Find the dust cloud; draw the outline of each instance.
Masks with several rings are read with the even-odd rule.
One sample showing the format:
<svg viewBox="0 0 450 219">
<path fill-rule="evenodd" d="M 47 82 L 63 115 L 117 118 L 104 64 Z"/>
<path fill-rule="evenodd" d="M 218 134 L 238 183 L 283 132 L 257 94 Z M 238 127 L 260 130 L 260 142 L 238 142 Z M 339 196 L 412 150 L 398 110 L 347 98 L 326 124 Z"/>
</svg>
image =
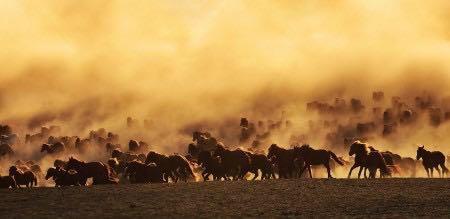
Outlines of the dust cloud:
<svg viewBox="0 0 450 219">
<path fill-rule="evenodd" d="M 332 145 L 324 139 L 325 132 L 316 135 L 308 128 L 308 121 L 324 119 L 319 115 L 306 111 L 306 103 L 315 100 L 332 102 L 336 98 L 358 98 L 370 106 L 372 91 L 384 91 L 387 99 L 394 95 L 410 100 L 425 92 L 438 101 L 449 95 L 450 55 L 450 2 L 442 0 L 427 2 L 416 0 L 387 1 L 257 1 L 134 1 L 104 0 L 56 1 L 52 0 L 26 1 L 3 1 L 0 16 L 0 63 L 2 67 L 0 75 L 0 122 L 11 126 L 22 137 L 27 133 L 37 132 L 41 126 L 60 125 L 66 135 L 87 135 L 89 131 L 102 127 L 120 134 L 123 144 L 133 137 L 149 142 L 153 148 L 166 153 L 185 152 L 193 130 L 202 129 L 211 132 L 227 145 L 238 146 L 240 130 L 239 119 L 246 116 L 253 121 L 288 119 L 294 124 L 289 133 L 278 132 L 271 140 L 288 147 L 290 134 L 306 134 L 311 144 L 320 147 L 330 147 L 344 153 L 343 145 Z M 380 149 L 391 149 L 413 157 L 417 144 L 431 144 L 434 148 L 450 152 L 447 147 L 449 126 L 444 124 L 436 128 L 421 120 L 418 124 L 401 129 L 395 138 L 373 137 L 372 142 L 380 145 Z M 126 117 L 138 119 L 141 128 L 133 130 L 126 129 Z M 148 122 L 144 129 L 143 120 Z"/>
</svg>

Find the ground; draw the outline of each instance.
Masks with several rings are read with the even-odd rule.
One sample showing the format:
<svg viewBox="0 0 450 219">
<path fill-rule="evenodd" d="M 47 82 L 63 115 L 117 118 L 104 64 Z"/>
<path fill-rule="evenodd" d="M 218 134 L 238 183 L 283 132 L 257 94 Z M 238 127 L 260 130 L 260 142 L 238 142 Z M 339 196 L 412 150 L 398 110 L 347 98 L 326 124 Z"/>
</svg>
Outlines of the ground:
<svg viewBox="0 0 450 219">
<path fill-rule="evenodd" d="M 334 180 L 320 179 L 294 179 L 286 180 L 219 182 L 166 184 L 114 185 L 84 187 L 58 188 L 8 189 L 0 190 L 0 213 L 3 218 L 78 218 L 145 217 L 172 217 L 176 218 L 189 217 L 291 217 L 307 216 L 334 217 L 338 216 L 363 217 L 402 217 L 423 216 L 450 217 L 450 179 L 380 179 L 374 180 L 338 179 Z"/>
</svg>

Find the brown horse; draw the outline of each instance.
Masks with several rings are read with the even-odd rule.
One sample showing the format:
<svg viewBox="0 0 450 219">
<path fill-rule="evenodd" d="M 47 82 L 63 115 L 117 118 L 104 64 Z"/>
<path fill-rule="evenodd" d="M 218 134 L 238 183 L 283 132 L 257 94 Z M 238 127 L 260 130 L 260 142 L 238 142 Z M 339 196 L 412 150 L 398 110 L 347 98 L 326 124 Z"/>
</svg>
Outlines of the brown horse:
<svg viewBox="0 0 450 219">
<path fill-rule="evenodd" d="M 367 146 L 368 145 L 359 141 L 356 141 L 350 145 L 349 157 L 355 155 L 354 163 L 352 167 L 350 169 L 348 176 L 349 179 L 354 168 L 360 167 L 358 175 L 358 178 L 360 178 L 363 169 L 364 171 L 364 177 L 367 178 L 366 173 L 367 166 L 367 162 L 369 151 Z"/>
<path fill-rule="evenodd" d="M 135 154 L 127 152 L 123 152 L 119 149 L 114 149 L 111 154 L 112 158 L 116 158 L 119 160 L 117 161 L 122 161 L 126 163 L 131 161 L 136 160 L 143 162 L 145 162 L 146 158 L 146 155 L 144 154 Z"/>
<path fill-rule="evenodd" d="M 161 168 L 154 163 L 145 164 L 138 161 L 131 161 L 126 164 L 126 168 L 124 174 L 125 177 L 129 177 L 130 182 L 133 183 L 161 183 L 168 182 L 164 180 L 163 172 L 162 172 Z"/>
<path fill-rule="evenodd" d="M 243 151 L 239 149 L 235 150 L 229 150 L 220 145 L 217 145 L 217 147 L 214 153 L 214 156 L 216 156 L 220 157 L 227 176 L 232 176 L 233 180 L 244 179 L 245 174 L 250 170 L 250 165 L 251 161 L 249 156 Z"/>
<path fill-rule="evenodd" d="M 9 169 L 9 175 L 14 178 L 18 187 L 22 186 L 20 185 L 25 185 L 26 187 L 30 187 L 37 186 L 37 178 L 33 172 L 29 171 L 23 172 L 19 170 L 16 166 L 11 166 Z"/>
<path fill-rule="evenodd" d="M 380 178 L 391 176 L 391 171 L 385 161 L 384 158 L 383 154 L 377 151 L 371 151 L 368 155 L 366 162 L 366 165 L 369 170 L 369 178 L 376 178 L 376 173 L 379 168 L 380 170 Z"/>
<path fill-rule="evenodd" d="M 85 163 L 87 162 L 80 161 L 72 157 L 70 157 L 65 169 L 72 169 L 77 171 L 79 175 L 80 179 L 80 184 L 82 185 L 86 185 L 86 182 L 88 178 L 93 178 L 93 185 L 104 184 L 109 184 L 113 183 L 109 176 L 109 172 L 107 166 L 101 162 L 91 162 Z"/>
<path fill-rule="evenodd" d="M 200 151 L 198 155 L 198 159 L 197 163 L 203 167 L 204 169 L 202 173 L 202 176 L 205 182 L 206 181 L 208 180 L 210 175 L 213 175 L 213 179 L 216 180 L 221 180 L 222 178 L 225 180 L 229 180 L 227 176 L 224 168 L 219 158 L 217 157 L 213 157 L 209 151 Z"/>
<path fill-rule="evenodd" d="M 422 163 L 427 173 L 428 177 L 433 177 L 433 168 L 437 170 L 439 174 L 440 178 L 441 176 L 441 172 L 439 168 L 439 165 L 442 169 L 442 175 L 443 177 L 446 173 L 447 174 L 447 176 L 449 171 L 445 165 L 445 157 L 443 153 L 439 151 L 427 151 L 423 146 L 420 147 L 419 148 L 418 146 L 416 159 L 419 160 L 422 158 Z"/>
<path fill-rule="evenodd" d="M 312 148 L 307 144 L 306 144 L 299 147 L 295 147 L 294 150 L 294 156 L 299 159 L 301 159 L 306 163 L 300 172 L 300 175 L 302 175 L 305 169 L 308 168 L 310 176 L 312 179 L 311 165 L 324 165 L 327 170 L 328 178 L 333 178 L 331 174 L 330 167 L 330 159 L 332 159 L 337 163 L 341 165 L 344 165 L 340 160 L 332 151 L 322 150 L 321 149 L 317 150 Z"/>
<path fill-rule="evenodd" d="M 52 177 L 55 183 L 55 187 L 70 186 L 80 186 L 80 178 L 79 174 L 75 170 L 71 170 L 67 171 L 61 168 L 49 168 L 45 177 L 46 181 Z"/>
<path fill-rule="evenodd" d="M 255 176 L 251 179 L 254 180 L 259 176 L 259 172 L 260 170 L 262 174 L 261 179 L 266 179 L 275 178 L 273 167 L 273 165 L 266 155 L 262 154 L 256 154 L 249 152 L 246 151 L 246 153 L 250 158 L 251 160 L 249 172 L 253 173 L 254 175 Z"/>
<path fill-rule="evenodd" d="M 173 155 L 169 156 L 169 162 L 171 166 L 173 173 L 175 173 L 176 177 L 186 182 L 190 178 L 195 179 L 195 176 L 188 160 L 184 157 L 180 155 Z"/>
<path fill-rule="evenodd" d="M 58 142 L 54 144 L 43 144 L 41 148 L 41 152 L 45 152 L 45 151 L 49 154 L 53 154 L 60 153 L 64 151 L 65 151 L 65 145 L 63 143 L 59 142 Z"/>
<path fill-rule="evenodd" d="M 277 166 L 278 168 L 278 173 L 280 178 L 292 178 L 295 170 L 296 168 L 295 162 L 294 149 L 286 149 L 282 148 L 275 144 L 273 144 L 269 147 L 268 152 L 268 159 L 272 160 Z"/>
<path fill-rule="evenodd" d="M 195 179 L 192 169 L 187 159 L 179 155 L 173 155 L 169 156 L 163 155 L 152 151 L 147 154 L 146 164 L 154 163 L 159 166 L 164 174 L 164 180 L 167 181 L 170 177 L 176 183 L 180 177 L 182 181 L 187 181 L 190 177 Z"/>
<path fill-rule="evenodd" d="M 16 188 L 18 187 L 15 180 L 12 176 L 0 176 L 0 188 Z"/>
</svg>

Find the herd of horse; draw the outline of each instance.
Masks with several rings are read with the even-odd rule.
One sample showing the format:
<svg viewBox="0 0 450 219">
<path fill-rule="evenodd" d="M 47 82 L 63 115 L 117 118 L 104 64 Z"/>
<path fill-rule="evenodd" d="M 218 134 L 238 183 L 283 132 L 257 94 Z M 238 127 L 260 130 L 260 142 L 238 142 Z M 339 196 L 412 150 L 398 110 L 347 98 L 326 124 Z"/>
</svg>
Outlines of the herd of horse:
<svg viewBox="0 0 450 219">
<path fill-rule="evenodd" d="M 191 152 L 184 156 L 178 154 L 168 155 L 160 154 L 154 151 L 149 152 L 143 156 L 115 149 L 111 153 L 111 158 L 105 163 L 99 161 L 91 162 L 85 162 L 69 156 L 68 160 L 56 159 L 53 167 L 48 168 L 45 179 L 54 181 L 55 186 L 88 186 L 88 180 L 92 179 L 92 185 L 107 184 L 116 184 L 124 182 L 133 183 L 164 183 L 195 180 L 195 172 L 199 171 L 203 181 L 214 180 L 244 180 L 248 178 L 255 180 L 260 176 L 261 180 L 267 179 L 303 177 L 313 178 L 312 167 L 317 166 L 325 167 L 328 178 L 333 178 L 332 172 L 336 165 L 350 165 L 350 162 L 346 161 L 330 150 L 316 149 L 307 144 L 287 149 L 274 144 L 269 146 L 266 154 L 250 152 L 239 148 L 231 150 L 218 143 L 213 150 L 197 150 L 195 154 Z M 448 170 L 445 164 L 445 157 L 443 153 L 438 151 L 427 151 L 424 146 L 418 147 L 416 161 L 412 158 L 403 158 L 389 151 L 381 152 L 363 142 L 355 141 L 349 146 L 349 156 L 354 156 L 354 162 L 350 168 L 347 178 L 350 178 L 353 170 L 359 167 L 358 179 L 364 171 L 364 178 L 376 178 L 379 171 L 379 178 L 390 177 L 403 168 L 415 168 L 417 160 L 422 159 L 422 163 L 429 177 L 433 177 L 433 170 L 437 171 L 440 177 L 448 176 Z M 0 177 L 0 188 L 34 187 L 38 185 L 38 175 L 31 170 L 22 170 L 18 165 L 14 165 L 9 168 L 9 175 Z"/>
</svg>

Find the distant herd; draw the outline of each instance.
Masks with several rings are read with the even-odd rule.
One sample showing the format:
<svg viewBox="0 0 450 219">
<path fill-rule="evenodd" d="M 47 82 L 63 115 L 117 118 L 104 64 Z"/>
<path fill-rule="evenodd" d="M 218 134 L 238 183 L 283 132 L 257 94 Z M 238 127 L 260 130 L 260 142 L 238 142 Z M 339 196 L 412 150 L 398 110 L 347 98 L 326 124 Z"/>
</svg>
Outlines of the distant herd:
<svg viewBox="0 0 450 219">
<path fill-rule="evenodd" d="M 23 140 L 7 125 L 0 125 L 0 163 L 4 165 L 9 162 L 8 174 L 0 177 L 0 188 L 8 188 L 44 186 L 80 186 L 106 184 L 145 183 L 170 183 L 196 181 L 199 176 L 202 181 L 273 179 L 306 178 L 318 177 L 323 172 L 329 178 L 333 178 L 338 168 L 345 168 L 348 179 L 352 177 L 353 170 L 357 169 L 357 178 L 416 177 L 417 165 L 422 165 L 428 177 L 434 177 L 436 172 L 441 177 L 448 176 L 445 154 L 438 151 L 430 151 L 424 146 L 418 146 L 416 153 L 416 158 L 404 157 L 390 151 L 380 151 L 374 146 L 367 143 L 378 133 L 386 137 L 396 131 L 397 127 L 409 125 L 418 119 L 421 114 L 428 112 L 430 123 L 435 126 L 450 119 L 450 113 L 435 107 L 435 103 L 432 98 L 416 97 L 414 107 L 396 97 L 392 98 L 391 107 L 382 111 L 380 106 L 385 94 L 381 92 L 373 92 L 373 100 L 376 106 L 372 108 L 373 122 L 362 122 L 352 118 L 367 117 L 359 115 L 366 108 L 359 99 L 351 99 L 348 107 L 343 99 L 337 98 L 333 104 L 316 101 L 307 104 L 307 110 L 318 113 L 326 120 L 320 121 L 321 128 L 327 130 L 326 138 L 337 145 L 345 145 L 345 150 L 351 158 L 347 160 L 332 151 L 318 148 L 303 142 L 309 142 L 306 135 L 291 136 L 289 148 L 274 144 L 275 140 L 270 137 L 279 132 L 284 132 L 292 126 L 292 122 L 288 120 L 272 121 L 252 123 L 246 118 L 240 118 L 240 145 L 250 145 L 250 148 L 228 148 L 209 132 L 199 131 L 192 131 L 192 141 L 187 147 L 186 154 L 163 154 L 156 151 L 145 141 L 129 140 L 126 151 L 119 142 L 119 135 L 102 129 L 91 131 L 87 137 L 73 136 L 60 136 L 60 126 L 42 127 L 39 132 L 25 135 Z M 40 145 L 39 150 L 42 157 L 49 157 L 54 164 L 46 170 L 41 170 L 42 163 L 29 160 L 16 160 L 20 155 L 17 151 L 24 145 Z M 106 154 L 95 161 L 81 159 L 93 151 Z M 345 115 L 351 118 L 347 125 L 339 124 L 339 120 L 333 119 L 337 115 Z M 135 127 L 135 121 L 131 118 L 127 118 L 128 127 Z M 318 122 L 310 121 L 310 128 L 314 131 Z"/>
</svg>

